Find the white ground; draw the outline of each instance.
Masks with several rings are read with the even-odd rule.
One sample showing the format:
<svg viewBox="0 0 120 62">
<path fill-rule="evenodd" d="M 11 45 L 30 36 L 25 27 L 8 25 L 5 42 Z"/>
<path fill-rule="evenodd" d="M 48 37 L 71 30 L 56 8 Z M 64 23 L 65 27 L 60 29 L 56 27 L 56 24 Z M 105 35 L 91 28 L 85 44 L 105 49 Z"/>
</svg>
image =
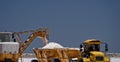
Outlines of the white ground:
<svg viewBox="0 0 120 62">
<path fill-rule="evenodd" d="M 111 58 L 111 62 L 120 62 L 120 58 Z"/>
<path fill-rule="evenodd" d="M 37 58 L 22 58 L 22 61 L 21 60 L 20 58 L 19 62 L 31 62 L 31 60 L 36 59 Z M 109 59 L 111 59 L 111 62 L 120 62 L 120 58 L 113 58 L 115 57 Z"/>
<path fill-rule="evenodd" d="M 37 59 L 35 58 L 23 58 L 18 60 L 20 61 L 18 62 L 31 62 L 31 60 Z"/>
</svg>

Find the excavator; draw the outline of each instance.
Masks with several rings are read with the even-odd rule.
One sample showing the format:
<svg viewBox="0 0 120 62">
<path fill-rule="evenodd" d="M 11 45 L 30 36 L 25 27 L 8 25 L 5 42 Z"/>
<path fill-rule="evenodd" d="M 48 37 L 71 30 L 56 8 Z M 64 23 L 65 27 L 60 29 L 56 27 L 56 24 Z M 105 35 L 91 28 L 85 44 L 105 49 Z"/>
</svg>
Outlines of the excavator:
<svg viewBox="0 0 120 62">
<path fill-rule="evenodd" d="M 44 45 L 46 45 L 48 41 L 49 32 L 48 28 L 40 28 L 36 30 L 32 30 L 20 32 L 0 32 L 0 62 L 18 62 L 19 58 L 21 58 L 23 53 L 26 49 L 37 36 L 38 38 L 42 39 Z M 31 34 L 25 42 L 23 42 L 20 36 L 21 35 L 23 34 Z"/>
</svg>

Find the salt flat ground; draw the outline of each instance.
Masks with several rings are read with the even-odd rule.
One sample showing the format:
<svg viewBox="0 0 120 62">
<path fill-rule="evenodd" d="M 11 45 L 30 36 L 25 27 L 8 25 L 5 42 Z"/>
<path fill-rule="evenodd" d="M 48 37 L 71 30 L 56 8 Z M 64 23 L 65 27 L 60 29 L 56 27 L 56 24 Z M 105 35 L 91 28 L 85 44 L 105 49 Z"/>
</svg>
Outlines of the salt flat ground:
<svg viewBox="0 0 120 62">
<path fill-rule="evenodd" d="M 31 62 L 31 60 L 35 59 L 37 58 L 22 58 L 22 61 L 21 60 L 20 58 L 19 61 L 20 62 Z M 111 59 L 111 62 L 120 62 L 120 58 L 117 58 L 113 57 L 109 59 Z"/>
<path fill-rule="evenodd" d="M 111 59 L 111 62 L 120 62 L 120 58 L 113 58 L 115 57 L 109 59 Z"/>
</svg>

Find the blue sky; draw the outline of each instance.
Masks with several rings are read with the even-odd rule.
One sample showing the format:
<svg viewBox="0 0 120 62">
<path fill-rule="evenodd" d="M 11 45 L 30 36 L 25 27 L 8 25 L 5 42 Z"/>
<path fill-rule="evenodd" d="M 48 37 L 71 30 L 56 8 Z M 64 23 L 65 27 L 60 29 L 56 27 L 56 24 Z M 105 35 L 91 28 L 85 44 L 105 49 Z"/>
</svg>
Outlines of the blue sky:
<svg viewBox="0 0 120 62">
<path fill-rule="evenodd" d="M 120 41 L 120 18 L 120 1 L 118 0 L 24 0 L 20 1 L 14 0 L 0 0 L 0 31 L 22 31 L 36 29 L 42 27 L 46 27 L 50 29 L 50 37 L 49 42 L 54 41 L 59 43 L 64 46 L 69 47 L 79 47 L 79 44 L 88 39 L 98 39 L 108 43 L 109 45 L 109 51 L 112 52 L 120 52 L 120 45 L 119 47 Z M 27 50 L 28 52 L 31 48 L 35 47 L 39 47 L 41 45 L 41 41 L 40 44 L 39 43 L 39 41 L 35 39 Z M 38 43 L 39 45 L 37 45 Z"/>
</svg>

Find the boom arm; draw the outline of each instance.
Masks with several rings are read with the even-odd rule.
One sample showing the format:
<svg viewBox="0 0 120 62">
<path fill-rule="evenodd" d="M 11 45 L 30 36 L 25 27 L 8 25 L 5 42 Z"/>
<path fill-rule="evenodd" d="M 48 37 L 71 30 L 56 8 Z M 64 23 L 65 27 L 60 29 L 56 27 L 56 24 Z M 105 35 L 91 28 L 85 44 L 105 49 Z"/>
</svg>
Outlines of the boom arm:
<svg viewBox="0 0 120 62">
<path fill-rule="evenodd" d="M 17 38 L 20 44 L 19 53 L 18 51 L 18 56 L 21 56 L 24 51 L 30 44 L 37 36 L 38 38 L 39 36 L 40 40 L 41 38 L 44 44 L 45 45 L 46 45 L 48 41 L 47 38 L 48 34 L 49 34 L 47 29 L 41 28 L 40 30 L 32 31 L 34 33 L 32 33 L 24 43 L 22 43 L 22 41 L 19 35 L 20 34 L 30 33 L 29 32 L 29 31 L 21 32 L 15 33 L 17 34 Z M 30 32 L 31 32 L 31 31 L 30 31 Z"/>
</svg>

